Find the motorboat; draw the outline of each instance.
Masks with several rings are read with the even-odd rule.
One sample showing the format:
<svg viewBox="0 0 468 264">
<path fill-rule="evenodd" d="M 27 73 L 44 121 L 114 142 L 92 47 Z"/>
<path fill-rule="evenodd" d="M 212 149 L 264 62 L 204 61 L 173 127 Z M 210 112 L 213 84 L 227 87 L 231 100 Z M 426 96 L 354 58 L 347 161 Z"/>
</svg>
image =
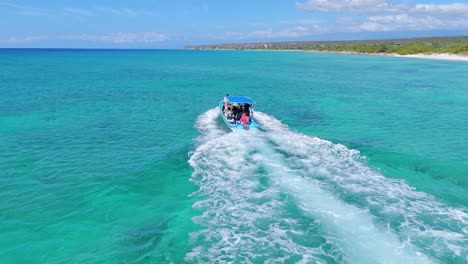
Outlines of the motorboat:
<svg viewBox="0 0 468 264">
<path fill-rule="evenodd" d="M 230 96 L 226 95 L 224 99 L 220 101 L 219 106 L 220 115 L 221 115 L 224 121 L 231 129 L 236 130 L 246 130 L 253 129 L 259 127 L 259 126 L 255 121 L 253 117 L 253 111 L 252 106 L 256 102 L 249 97 L 245 96 Z M 249 121 L 241 120 L 241 117 L 244 112 L 249 118 Z"/>
</svg>

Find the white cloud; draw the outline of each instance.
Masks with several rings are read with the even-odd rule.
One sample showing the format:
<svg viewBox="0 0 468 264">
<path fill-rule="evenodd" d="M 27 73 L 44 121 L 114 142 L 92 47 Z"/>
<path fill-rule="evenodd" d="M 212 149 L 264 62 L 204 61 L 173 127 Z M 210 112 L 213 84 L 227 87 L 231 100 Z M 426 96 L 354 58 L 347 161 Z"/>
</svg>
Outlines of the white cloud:
<svg viewBox="0 0 468 264">
<path fill-rule="evenodd" d="M 302 26 L 295 26 L 297 27 L 288 28 L 277 31 L 270 29 L 258 30 L 250 32 L 241 36 L 241 38 L 261 38 L 265 39 L 280 38 L 294 38 L 309 35 L 313 33 L 313 32 L 317 30 L 317 28 L 309 28 Z"/>
<path fill-rule="evenodd" d="M 321 0 L 308 0 L 308 1 L 296 4 L 297 8 L 313 12 L 333 12 L 341 15 L 336 20 L 337 25 L 342 25 L 341 29 L 346 29 L 349 31 L 374 31 L 417 30 L 448 29 L 468 29 L 468 3 L 428 4 L 417 4 L 413 6 L 403 5 L 392 5 L 386 0 L 333 0 L 329 1 Z M 357 20 L 351 14 L 360 14 L 362 17 Z"/>
<path fill-rule="evenodd" d="M 164 41 L 169 39 L 167 36 L 163 34 L 155 32 L 135 33 L 126 33 L 120 32 L 113 35 L 111 35 L 111 38 L 114 43 L 151 43 Z"/>
<path fill-rule="evenodd" d="M 296 3 L 296 6 L 301 9 L 316 12 L 354 12 L 358 13 L 386 11 L 389 11 L 393 9 L 385 0 L 322 0 L 309 0 L 303 3 Z"/>
<path fill-rule="evenodd" d="M 87 9 L 81 8 L 65 8 L 64 10 L 68 13 L 76 15 L 85 16 L 104 15 L 108 15 L 108 14 L 125 17 L 135 17 L 139 15 L 148 16 L 159 16 L 159 14 L 155 12 L 148 10 L 144 10 L 138 9 L 138 10 L 130 8 L 122 8 L 104 7 L 95 7 Z"/>
<path fill-rule="evenodd" d="M 232 32 L 228 31 L 230 32 L 225 32 L 225 35 L 231 37 L 235 37 L 240 38 L 244 35 L 242 33 L 238 32 Z"/>
<path fill-rule="evenodd" d="M 405 14 L 400 14 L 398 15 L 392 15 L 372 16 L 367 18 L 365 22 L 357 25 L 353 25 L 347 28 L 353 31 L 384 31 L 407 30 L 413 31 L 416 30 L 424 30 L 447 29 L 459 29 L 466 28 L 468 24 L 468 18 L 458 16 L 450 18 L 440 18 L 432 16 L 417 16 Z"/>
<path fill-rule="evenodd" d="M 317 25 L 320 23 L 315 19 L 303 19 L 299 20 L 288 20 L 280 21 L 281 24 L 298 25 Z"/>
<path fill-rule="evenodd" d="M 0 7 L 2 7 L 2 6 L 10 9 L 15 10 L 14 13 L 19 15 L 28 16 L 40 16 L 45 15 L 48 13 L 46 11 L 41 9 L 28 6 L 13 4 L 15 3 L 5 2 L 0 2 Z"/>
<path fill-rule="evenodd" d="M 129 8 L 115 8 L 103 7 L 99 7 L 101 8 L 97 8 L 97 10 L 104 12 L 110 13 L 115 15 L 128 16 L 136 16 L 137 14 L 138 13 L 134 10 Z"/>
<path fill-rule="evenodd" d="M 418 4 L 409 10 L 410 13 L 417 14 L 425 14 L 433 16 L 454 16 L 452 15 L 468 16 L 468 3 L 452 3 L 450 4 L 442 4 L 438 5 L 432 4 Z"/>
<path fill-rule="evenodd" d="M 103 42 L 120 44 L 129 43 L 152 43 L 161 42 L 169 39 L 169 37 L 164 34 L 156 32 L 145 32 L 141 33 L 127 32 L 120 32 L 116 33 L 102 35 L 96 35 L 84 34 L 76 36 L 70 36 L 66 39 L 75 40 L 88 41 Z"/>
<path fill-rule="evenodd" d="M 106 34 L 101 35 L 89 34 L 74 35 L 54 36 L 37 36 L 15 37 L 11 37 L 0 41 L 2 43 L 18 44 L 25 43 L 40 42 L 50 40 L 80 41 L 91 42 L 97 42 L 119 44 L 146 43 L 154 43 L 166 41 L 170 38 L 164 34 L 156 32 L 145 32 L 141 33 L 129 32 L 120 32 L 116 33 Z"/>
<path fill-rule="evenodd" d="M 256 30 L 248 33 L 242 36 L 242 38 L 254 37 L 255 38 L 271 38 L 273 35 L 273 30 L 271 29 L 264 29 L 262 30 Z"/>
<path fill-rule="evenodd" d="M 357 27 L 350 27 L 350 30 L 353 31 L 387 31 L 390 29 L 386 27 L 385 26 L 378 23 L 372 22 L 365 22 L 363 23 Z"/>
<path fill-rule="evenodd" d="M 311 35 L 318 32 L 323 32 L 323 30 L 320 26 L 316 25 L 310 26 L 303 26 L 299 25 L 299 26 L 292 27 L 279 30 L 273 30 L 272 28 L 268 28 L 264 29 L 251 31 L 246 33 L 234 32 L 225 32 L 221 35 L 217 35 L 211 34 L 206 36 L 212 39 L 223 40 L 236 40 L 259 39 L 264 39 L 287 38 L 296 38 L 304 36 Z"/>
<path fill-rule="evenodd" d="M 303 26 L 297 26 L 297 27 L 285 29 L 280 31 L 275 34 L 275 37 L 290 37 L 294 38 L 304 36 L 311 34 L 311 29 L 307 28 Z M 314 31 L 317 31 L 317 28 L 314 28 Z"/>
<path fill-rule="evenodd" d="M 12 37 L 2 40 L 0 40 L 0 42 L 12 44 L 21 44 L 25 43 L 38 42 L 46 40 L 50 39 L 49 38 L 48 36 L 27 36 L 25 37 Z"/>
</svg>

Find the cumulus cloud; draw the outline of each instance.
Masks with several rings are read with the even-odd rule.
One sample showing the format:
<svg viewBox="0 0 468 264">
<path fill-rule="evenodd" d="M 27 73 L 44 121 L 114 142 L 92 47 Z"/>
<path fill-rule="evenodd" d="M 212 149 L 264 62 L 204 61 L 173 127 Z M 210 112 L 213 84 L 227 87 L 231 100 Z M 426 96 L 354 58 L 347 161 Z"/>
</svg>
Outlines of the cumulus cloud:
<svg viewBox="0 0 468 264">
<path fill-rule="evenodd" d="M 348 21 L 344 28 L 350 31 L 380 31 L 411 30 L 453 29 L 468 29 L 468 3 L 428 4 L 417 4 L 413 6 L 391 4 L 385 0 L 333 0 L 329 1 L 321 0 L 307 0 L 309 1 L 295 4 L 298 8 L 316 13 L 317 12 L 333 12 L 339 15 L 336 21 L 338 25 L 345 25 L 339 21 Z M 355 18 L 354 14 L 359 14 L 360 18 Z"/>
<path fill-rule="evenodd" d="M 411 30 L 423 30 L 446 29 L 459 29 L 468 28 L 468 4 L 460 3 L 454 3 L 452 4 L 437 5 L 433 4 L 418 4 L 401 13 L 389 15 L 385 14 L 368 17 L 365 22 L 353 28 L 354 30 L 373 31 Z"/>
<path fill-rule="evenodd" d="M 400 14 L 398 15 L 391 15 L 373 16 L 369 17 L 363 22 L 356 25 L 352 25 L 347 28 L 353 31 L 384 31 L 407 30 L 425 30 L 448 29 L 462 29 L 467 27 L 468 23 L 468 18 L 460 17 L 453 17 L 449 19 L 445 18 L 442 19 L 434 16 L 412 16 L 408 14 Z"/>
<path fill-rule="evenodd" d="M 434 4 L 418 4 L 409 10 L 410 13 L 417 14 L 426 14 L 434 16 L 451 16 L 453 15 L 468 16 L 468 3 L 452 3 L 450 4 L 442 4 L 438 5 Z"/>
</svg>

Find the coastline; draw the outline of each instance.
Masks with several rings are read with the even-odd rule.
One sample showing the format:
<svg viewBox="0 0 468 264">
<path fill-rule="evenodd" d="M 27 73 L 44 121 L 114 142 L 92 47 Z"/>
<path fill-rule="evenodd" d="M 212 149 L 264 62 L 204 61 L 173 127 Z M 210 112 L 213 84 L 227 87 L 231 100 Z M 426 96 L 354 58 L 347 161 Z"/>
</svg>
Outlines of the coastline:
<svg viewBox="0 0 468 264">
<path fill-rule="evenodd" d="M 459 61 L 463 61 L 468 62 L 468 56 L 446 53 L 441 53 L 423 54 L 425 53 L 413 54 L 404 55 L 393 53 L 365 53 L 342 51 L 326 51 L 310 50 L 311 53 L 312 52 L 321 52 L 330 53 L 360 55 L 383 56 L 395 57 L 404 58 L 414 58 L 423 59 L 442 60 Z M 305 52 L 309 52 L 310 51 L 305 51 Z"/>
<path fill-rule="evenodd" d="M 396 57 L 411 58 L 428 59 L 439 60 L 444 60 L 459 61 L 463 61 L 468 62 L 468 56 L 456 55 L 457 54 L 440 53 L 437 53 L 433 54 L 421 54 L 401 55 L 397 55 L 399 54 L 392 55 Z"/>
<path fill-rule="evenodd" d="M 402 55 L 394 53 L 364 53 L 349 51 L 330 51 L 312 50 L 290 49 L 226 49 L 222 49 L 201 49 L 204 50 L 231 50 L 254 51 L 258 51 L 281 52 L 307 52 L 330 53 L 351 55 L 360 55 L 379 56 L 383 56 L 405 58 L 429 59 L 436 60 L 461 61 L 468 62 L 468 56 L 446 53 L 440 53 L 426 54 L 422 53 L 416 54 Z"/>
<path fill-rule="evenodd" d="M 428 59 L 437 60 L 461 61 L 468 62 L 468 56 L 447 53 L 443 53 L 423 54 L 425 53 L 414 54 L 402 55 L 394 53 L 364 53 L 348 51 L 331 51 L 309 50 L 270 50 L 273 51 L 294 51 L 313 52 L 334 53 L 338 54 L 357 55 L 383 56 L 393 57 L 406 58 Z M 265 52 L 269 50 L 264 49 Z"/>
</svg>

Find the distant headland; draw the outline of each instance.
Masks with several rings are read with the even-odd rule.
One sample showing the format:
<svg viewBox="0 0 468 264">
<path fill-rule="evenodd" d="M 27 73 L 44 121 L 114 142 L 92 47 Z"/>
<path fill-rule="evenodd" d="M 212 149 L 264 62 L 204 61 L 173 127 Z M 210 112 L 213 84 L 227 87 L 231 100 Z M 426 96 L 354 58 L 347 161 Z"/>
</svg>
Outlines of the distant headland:
<svg viewBox="0 0 468 264">
<path fill-rule="evenodd" d="M 278 42 L 249 43 L 239 44 L 224 44 L 191 46 L 186 46 L 185 49 L 192 50 L 263 50 L 306 51 L 335 52 L 343 53 L 383 55 L 404 56 L 422 58 L 440 59 L 461 60 L 468 61 L 468 36 L 453 36 L 451 37 L 404 38 L 397 39 L 363 40 L 341 41 L 310 41 Z"/>
</svg>

